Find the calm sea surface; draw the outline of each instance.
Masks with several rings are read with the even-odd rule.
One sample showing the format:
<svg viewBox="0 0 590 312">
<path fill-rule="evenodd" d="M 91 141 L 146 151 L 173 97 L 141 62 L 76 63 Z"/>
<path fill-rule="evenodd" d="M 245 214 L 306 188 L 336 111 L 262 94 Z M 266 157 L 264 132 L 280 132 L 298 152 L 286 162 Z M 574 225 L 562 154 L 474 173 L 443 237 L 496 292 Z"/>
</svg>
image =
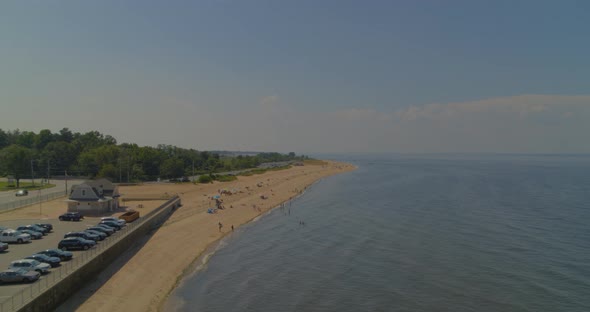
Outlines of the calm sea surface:
<svg viewBox="0 0 590 312">
<path fill-rule="evenodd" d="M 221 243 L 211 257 L 172 294 L 165 307 L 167 311 L 446 311 L 590 311 L 590 156 L 445 156 L 374 156 L 338 157 L 359 166 L 359 170 L 321 180 L 284 209 L 276 209 L 258 220 L 241 228 Z"/>
</svg>

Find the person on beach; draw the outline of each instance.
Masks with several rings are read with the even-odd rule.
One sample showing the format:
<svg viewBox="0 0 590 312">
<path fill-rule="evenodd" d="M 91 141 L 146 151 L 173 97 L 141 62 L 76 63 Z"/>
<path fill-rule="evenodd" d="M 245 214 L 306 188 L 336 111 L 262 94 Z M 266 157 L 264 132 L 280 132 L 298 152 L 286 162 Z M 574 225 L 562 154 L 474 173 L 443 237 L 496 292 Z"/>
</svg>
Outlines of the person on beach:
<svg viewBox="0 0 590 312">
<path fill-rule="evenodd" d="M 232 223 L 231 228 L 232 233 L 234 231 L 234 227 Z"/>
<path fill-rule="evenodd" d="M 219 231 L 220 233 L 223 226 L 221 222 L 218 223 Z"/>
</svg>

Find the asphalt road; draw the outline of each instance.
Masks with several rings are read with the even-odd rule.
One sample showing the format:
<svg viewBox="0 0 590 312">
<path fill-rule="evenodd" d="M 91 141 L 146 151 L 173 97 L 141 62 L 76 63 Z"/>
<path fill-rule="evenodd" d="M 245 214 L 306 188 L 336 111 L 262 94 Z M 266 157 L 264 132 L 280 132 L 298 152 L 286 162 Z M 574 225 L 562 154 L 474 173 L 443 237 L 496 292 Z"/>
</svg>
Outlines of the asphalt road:
<svg viewBox="0 0 590 312">
<path fill-rule="evenodd" d="M 81 222 L 61 221 L 54 219 L 35 219 L 11 221 L 1 221 L 0 226 L 11 228 L 15 228 L 21 225 L 26 225 L 34 223 L 51 223 L 54 227 L 53 231 L 41 239 L 33 240 L 29 243 L 21 244 L 9 244 L 9 248 L 5 251 L 0 253 L 0 271 L 7 269 L 11 262 L 17 260 L 22 259 L 39 251 L 47 249 L 57 248 L 59 242 L 67 232 L 83 230 L 98 223 L 100 218 L 86 218 Z M 0 302 L 10 297 L 25 287 L 30 284 L 0 284 Z M 73 251 L 74 258 L 85 251 Z M 51 272 L 40 277 L 42 279 L 50 277 Z M 50 271 L 54 271 L 56 269 L 50 269 Z"/>
</svg>

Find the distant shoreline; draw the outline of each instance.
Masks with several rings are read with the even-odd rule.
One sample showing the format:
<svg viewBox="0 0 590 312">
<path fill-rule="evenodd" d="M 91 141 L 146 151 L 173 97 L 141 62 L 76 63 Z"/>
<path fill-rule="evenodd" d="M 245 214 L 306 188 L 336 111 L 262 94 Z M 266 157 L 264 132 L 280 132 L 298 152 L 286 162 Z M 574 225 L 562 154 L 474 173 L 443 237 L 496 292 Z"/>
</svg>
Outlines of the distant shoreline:
<svg viewBox="0 0 590 312">
<path fill-rule="evenodd" d="M 183 206 L 177 210 L 161 228 L 152 235 L 142 248 L 136 251 L 120 269 L 109 276 L 102 276 L 97 279 L 104 281 L 100 285 L 88 284 L 57 310 L 68 311 L 74 309 L 81 311 L 109 310 L 114 311 L 160 311 L 164 306 L 170 294 L 197 265 L 202 257 L 232 231 L 231 226 L 235 229 L 241 225 L 246 224 L 277 207 L 302 195 L 307 188 L 321 179 L 333 175 L 354 170 L 358 167 L 351 164 L 332 161 L 293 167 L 285 170 L 270 171 L 260 175 L 241 177 L 236 181 L 221 183 L 191 185 L 193 184 L 126 186 L 121 188 L 121 193 L 131 196 L 140 196 L 144 194 L 179 193 Z M 225 208 L 214 215 L 206 212 L 212 205 L 211 196 L 223 188 L 239 190 L 235 195 L 221 195 Z M 218 223 L 223 225 L 220 231 Z M 263 194 L 267 199 L 262 199 Z"/>
</svg>

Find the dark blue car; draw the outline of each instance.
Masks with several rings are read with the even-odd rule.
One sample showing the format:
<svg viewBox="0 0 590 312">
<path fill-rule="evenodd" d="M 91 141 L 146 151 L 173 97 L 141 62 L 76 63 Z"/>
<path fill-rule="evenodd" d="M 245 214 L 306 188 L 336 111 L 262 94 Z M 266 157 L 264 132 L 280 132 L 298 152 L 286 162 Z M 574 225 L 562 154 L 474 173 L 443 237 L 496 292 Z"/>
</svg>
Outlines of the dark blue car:
<svg viewBox="0 0 590 312">
<path fill-rule="evenodd" d="M 60 215 L 59 218 L 60 221 L 79 221 L 85 218 L 78 212 L 67 212 L 67 213 Z"/>
</svg>

